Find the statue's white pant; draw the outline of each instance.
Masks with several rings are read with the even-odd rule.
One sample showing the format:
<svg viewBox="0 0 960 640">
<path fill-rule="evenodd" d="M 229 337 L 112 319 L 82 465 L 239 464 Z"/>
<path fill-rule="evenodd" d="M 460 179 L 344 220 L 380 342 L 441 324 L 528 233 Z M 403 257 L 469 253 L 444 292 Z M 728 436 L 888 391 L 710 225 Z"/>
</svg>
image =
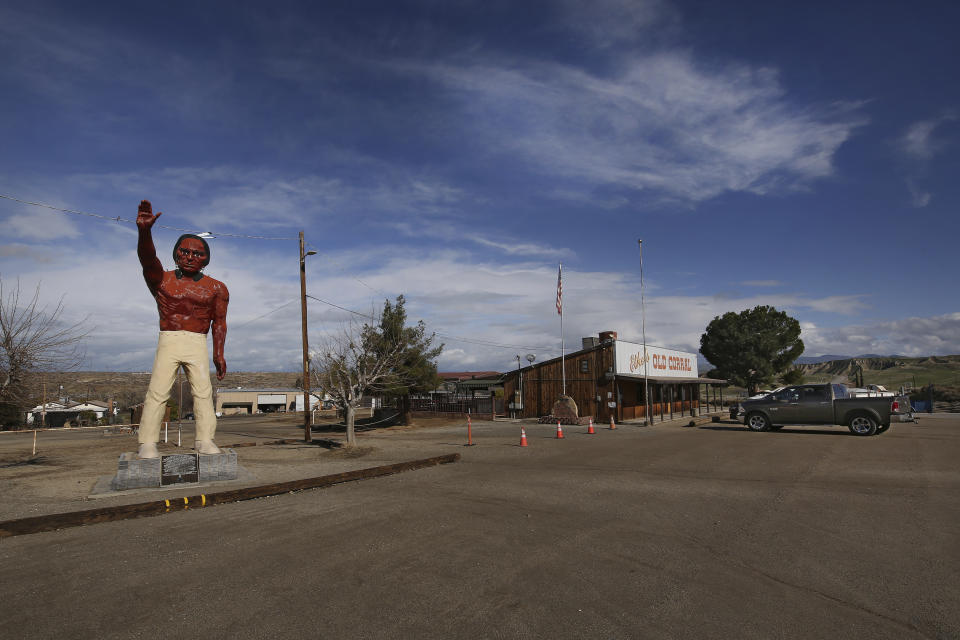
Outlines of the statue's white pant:
<svg viewBox="0 0 960 640">
<path fill-rule="evenodd" d="M 183 365 L 192 390 L 196 434 L 195 440 L 212 440 L 216 429 L 216 418 L 213 405 L 208 351 L 206 334 L 183 331 L 160 331 L 150 384 L 147 391 L 139 429 L 139 443 L 158 443 L 160 429 L 166 406 L 179 366 Z"/>
</svg>

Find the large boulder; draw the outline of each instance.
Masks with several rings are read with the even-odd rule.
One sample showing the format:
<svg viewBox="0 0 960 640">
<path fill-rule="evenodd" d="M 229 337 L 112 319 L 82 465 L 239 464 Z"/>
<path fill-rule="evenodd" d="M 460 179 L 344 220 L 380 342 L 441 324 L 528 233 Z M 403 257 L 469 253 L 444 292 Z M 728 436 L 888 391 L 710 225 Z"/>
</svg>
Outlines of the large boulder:
<svg viewBox="0 0 960 640">
<path fill-rule="evenodd" d="M 574 419 L 578 418 L 578 408 L 573 398 L 567 395 L 561 395 L 554 404 L 551 411 L 551 415 L 562 419 L 565 418 L 570 418 Z"/>
</svg>

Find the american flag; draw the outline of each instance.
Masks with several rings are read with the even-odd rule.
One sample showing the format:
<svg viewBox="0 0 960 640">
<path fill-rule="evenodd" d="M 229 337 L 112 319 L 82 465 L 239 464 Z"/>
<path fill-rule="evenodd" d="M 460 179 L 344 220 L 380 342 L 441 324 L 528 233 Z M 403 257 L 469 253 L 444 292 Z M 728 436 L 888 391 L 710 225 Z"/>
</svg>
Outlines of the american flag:
<svg viewBox="0 0 960 640">
<path fill-rule="evenodd" d="M 557 284 L 556 305 L 557 313 L 562 316 L 562 265 L 558 263 L 558 280 Z"/>
</svg>

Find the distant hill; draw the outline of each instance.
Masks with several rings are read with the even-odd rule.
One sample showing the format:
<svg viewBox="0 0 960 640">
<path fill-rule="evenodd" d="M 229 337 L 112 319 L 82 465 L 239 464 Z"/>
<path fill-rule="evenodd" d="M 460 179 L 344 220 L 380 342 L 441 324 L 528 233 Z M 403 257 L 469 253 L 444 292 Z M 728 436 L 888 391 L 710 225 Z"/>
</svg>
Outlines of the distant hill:
<svg viewBox="0 0 960 640">
<path fill-rule="evenodd" d="M 811 364 L 816 364 L 836 360 L 844 360 L 849 359 L 853 356 L 843 355 L 824 355 L 820 356 L 801 356 L 796 360 L 796 364 L 800 365 Z"/>
<path fill-rule="evenodd" d="M 144 372 L 72 372 L 35 375 L 29 380 L 31 391 L 34 395 L 36 404 L 40 403 L 43 382 L 46 382 L 46 397 L 49 402 L 61 396 L 60 386 L 64 387 L 61 395 L 75 401 L 86 400 L 113 400 L 123 409 L 143 402 L 150 379 L 150 371 Z M 216 380 L 215 376 L 211 376 L 214 388 L 291 388 L 302 376 L 295 372 L 228 372 L 222 381 Z M 183 376 L 184 404 L 188 409 L 193 405 L 189 384 Z M 179 390 L 175 382 L 172 398 L 178 400 Z"/>
<path fill-rule="evenodd" d="M 837 360 L 863 359 L 886 358 L 902 358 L 902 356 L 894 355 L 866 354 L 854 355 L 856 356 L 844 355 L 802 356 L 796 360 L 796 364 L 815 364 Z"/>
<path fill-rule="evenodd" d="M 906 358 L 897 356 L 844 358 L 800 365 L 806 382 L 837 382 L 849 384 L 853 381 L 855 369 L 859 364 L 863 369 L 864 384 L 879 384 L 895 390 L 901 386 L 917 388 L 933 383 L 935 386 L 960 390 L 960 355 L 949 355 L 918 358 Z"/>
</svg>

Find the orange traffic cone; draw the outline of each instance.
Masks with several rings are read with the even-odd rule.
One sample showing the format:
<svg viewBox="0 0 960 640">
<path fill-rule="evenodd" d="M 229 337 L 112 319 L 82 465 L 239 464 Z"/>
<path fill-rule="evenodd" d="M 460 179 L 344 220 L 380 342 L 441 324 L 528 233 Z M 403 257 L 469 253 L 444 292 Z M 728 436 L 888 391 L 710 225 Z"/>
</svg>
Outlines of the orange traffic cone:
<svg viewBox="0 0 960 640">
<path fill-rule="evenodd" d="M 611 430 L 615 430 L 616 426 L 615 421 L 613 415 L 611 415 L 610 418 L 610 424 L 609 429 Z"/>
<path fill-rule="evenodd" d="M 526 436 L 525 431 L 523 427 L 521 427 L 521 438 L 520 447 L 528 447 L 527 439 Z"/>
<path fill-rule="evenodd" d="M 588 431 L 587 429 L 587 434 L 595 434 L 595 432 L 593 424 L 592 417 L 589 420 Z"/>
<path fill-rule="evenodd" d="M 564 437 L 561 424 L 559 420 L 557 422 L 557 427 L 556 438 L 559 439 L 563 439 Z"/>
</svg>

